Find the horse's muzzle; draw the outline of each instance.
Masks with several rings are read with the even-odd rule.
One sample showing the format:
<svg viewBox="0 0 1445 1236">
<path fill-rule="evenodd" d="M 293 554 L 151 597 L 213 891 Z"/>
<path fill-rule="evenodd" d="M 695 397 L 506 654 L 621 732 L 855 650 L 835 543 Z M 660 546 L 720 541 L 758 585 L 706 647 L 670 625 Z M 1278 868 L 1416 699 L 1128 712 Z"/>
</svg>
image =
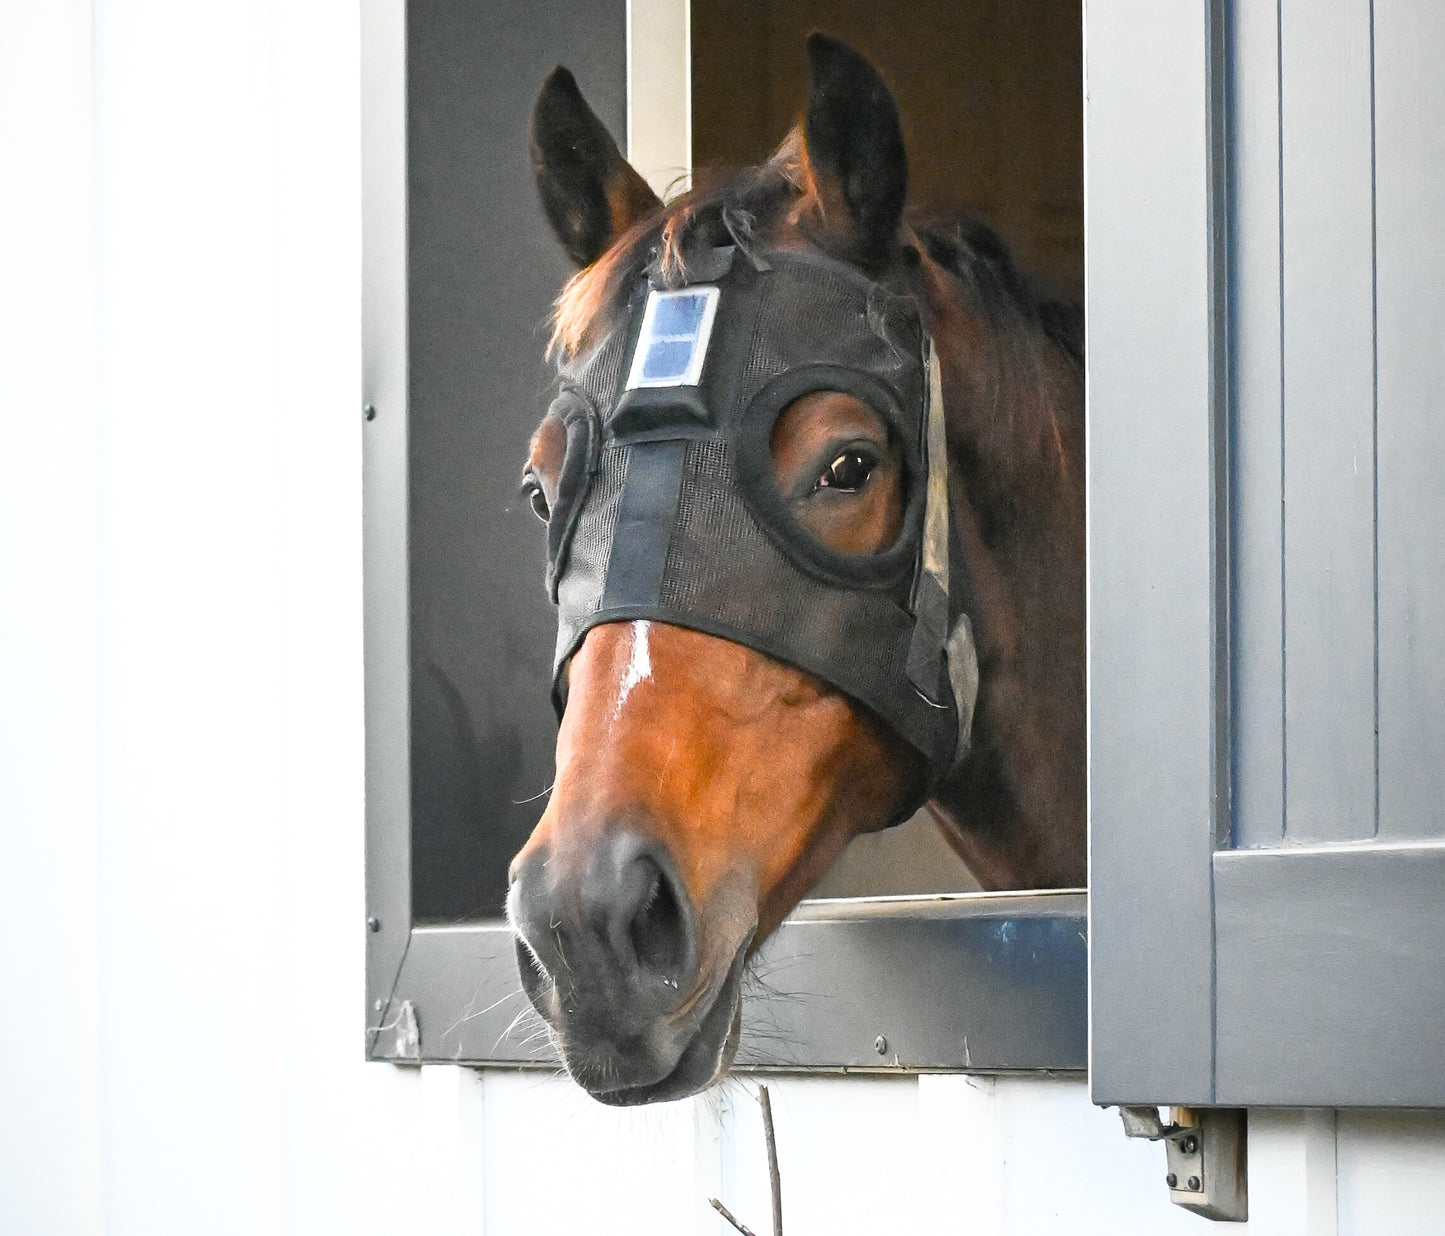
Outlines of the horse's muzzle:
<svg viewBox="0 0 1445 1236">
<path fill-rule="evenodd" d="M 696 911 L 666 849 L 634 832 L 614 827 L 576 863 L 567 863 L 544 847 L 529 853 L 514 874 L 507 905 L 517 937 L 519 971 L 530 1001 L 552 1029 L 573 1077 L 603 1103 L 630 1104 L 680 1097 L 707 1086 L 725 1066 L 735 1044 L 737 997 L 745 943 L 717 975 L 703 973 Z"/>
</svg>

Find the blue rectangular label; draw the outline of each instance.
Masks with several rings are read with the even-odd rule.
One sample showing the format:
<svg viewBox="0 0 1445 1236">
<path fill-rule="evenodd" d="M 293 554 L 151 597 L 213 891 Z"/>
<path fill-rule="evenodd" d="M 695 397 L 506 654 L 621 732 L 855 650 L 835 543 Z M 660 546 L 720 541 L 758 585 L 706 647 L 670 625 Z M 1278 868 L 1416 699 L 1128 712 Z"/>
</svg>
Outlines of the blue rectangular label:
<svg viewBox="0 0 1445 1236">
<path fill-rule="evenodd" d="M 717 286 L 705 286 L 672 291 L 650 291 L 625 389 L 695 385 L 699 382 L 705 360 L 719 294 Z"/>
</svg>

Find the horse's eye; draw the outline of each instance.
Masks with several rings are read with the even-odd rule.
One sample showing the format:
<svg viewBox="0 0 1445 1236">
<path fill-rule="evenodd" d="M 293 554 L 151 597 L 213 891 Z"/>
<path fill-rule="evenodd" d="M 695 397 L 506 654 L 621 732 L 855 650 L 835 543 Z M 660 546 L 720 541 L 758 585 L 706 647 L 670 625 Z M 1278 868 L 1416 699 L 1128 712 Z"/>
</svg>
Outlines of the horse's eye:
<svg viewBox="0 0 1445 1236">
<path fill-rule="evenodd" d="M 550 509 L 543 489 L 539 480 L 533 473 L 529 472 L 524 475 L 521 486 L 523 494 L 528 501 L 534 514 L 545 523 L 550 519 Z"/>
<path fill-rule="evenodd" d="M 850 449 L 837 456 L 816 482 L 815 489 L 827 488 L 845 492 L 858 492 L 867 484 L 878 462 L 877 458 L 870 453 L 856 449 Z"/>
</svg>

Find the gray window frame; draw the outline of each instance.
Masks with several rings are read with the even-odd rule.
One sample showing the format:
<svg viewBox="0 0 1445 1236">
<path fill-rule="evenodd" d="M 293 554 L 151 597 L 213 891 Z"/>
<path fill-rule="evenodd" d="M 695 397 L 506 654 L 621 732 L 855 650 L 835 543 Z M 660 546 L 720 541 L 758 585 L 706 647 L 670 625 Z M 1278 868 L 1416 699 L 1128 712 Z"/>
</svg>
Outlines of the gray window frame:
<svg viewBox="0 0 1445 1236">
<path fill-rule="evenodd" d="M 1237 414 L 1248 392 L 1230 353 L 1259 257 L 1230 242 L 1247 202 L 1231 202 L 1232 159 L 1247 157 L 1226 96 L 1247 29 L 1229 22 L 1278 22 L 1281 10 L 1230 4 L 1160 5 L 1148 0 L 1088 0 L 1086 7 L 1086 243 L 1089 392 L 1088 466 L 1091 812 L 1091 1084 L 1096 1103 L 1409 1107 L 1445 1106 L 1445 843 L 1437 839 L 1258 844 L 1236 812 L 1235 778 L 1267 741 L 1241 707 L 1280 632 L 1241 609 L 1231 591 L 1250 555 L 1270 548 L 1250 517 L 1231 453 L 1258 424 Z M 1368 628 L 1364 613 L 1339 616 Z"/>
<path fill-rule="evenodd" d="M 363 0 L 363 335 L 366 748 L 366 1056 L 372 1060 L 556 1067 L 547 1050 L 514 1021 L 521 1002 L 510 933 L 499 921 L 436 926 L 413 923 L 409 894 L 410 828 L 407 400 L 409 387 L 407 231 L 406 6 L 401 0 Z M 766 955 L 787 995 L 748 997 L 743 1024 L 768 1026 L 766 1043 L 744 1041 L 739 1067 L 788 1070 L 1080 1071 L 1085 1067 L 1086 1043 L 1086 897 L 1077 892 L 844 899 L 805 903 L 768 944 Z M 523 20 L 503 5 L 491 20 Z"/>
</svg>

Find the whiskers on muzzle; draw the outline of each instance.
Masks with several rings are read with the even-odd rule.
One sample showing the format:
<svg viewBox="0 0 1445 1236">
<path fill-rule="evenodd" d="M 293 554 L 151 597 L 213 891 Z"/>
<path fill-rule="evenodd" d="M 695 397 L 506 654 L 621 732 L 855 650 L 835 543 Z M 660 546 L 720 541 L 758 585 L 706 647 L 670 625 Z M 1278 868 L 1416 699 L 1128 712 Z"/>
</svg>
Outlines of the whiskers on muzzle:
<svg viewBox="0 0 1445 1236">
<path fill-rule="evenodd" d="M 787 983 L 788 967 L 767 956 L 765 949 L 748 958 L 742 981 L 742 1014 L 738 1058 L 747 1066 L 782 1068 L 799 1067 L 802 1063 L 803 1038 L 789 1020 L 791 1012 L 800 1007 L 812 994 Z"/>
</svg>

